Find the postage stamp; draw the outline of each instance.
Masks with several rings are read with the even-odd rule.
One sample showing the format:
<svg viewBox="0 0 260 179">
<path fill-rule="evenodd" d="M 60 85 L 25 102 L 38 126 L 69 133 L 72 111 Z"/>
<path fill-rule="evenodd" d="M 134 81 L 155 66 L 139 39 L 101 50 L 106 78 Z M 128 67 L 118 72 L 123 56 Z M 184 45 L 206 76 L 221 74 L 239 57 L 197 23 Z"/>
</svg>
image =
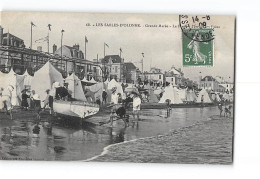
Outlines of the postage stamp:
<svg viewBox="0 0 260 179">
<path fill-rule="evenodd" d="M 186 35 L 183 33 L 182 41 L 183 47 L 182 46 L 183 52 L 183 66 L 213 66 L 213 61 L 214 57 L 213 52 L 213 40 L 204 42 L 196 40 L 197 39 L 202 39 L 202 37 L 206 37 L 207 34 L 211 33 L 212 29 L 191 29 Z M 195 38 L 191 39 L 190 38 L 188 38 L 193 36 Z"/>
<path fill-rule="evenodd" d="M 208 15 L 202 16 L 194 15 L 196 16 L 184 15 L 180 15 L 179 17 L 179 21 L 182 32 L 182 36 L 183 62 L 183 66 L 213 66 L 213 58 L 214 56 L 213 51 L 214 53 L 213 45 L 214 33 L 213 35 L 214 29 L 214 25 L 210 24 L 210 19 L 212 18 Z"/>
</svg>

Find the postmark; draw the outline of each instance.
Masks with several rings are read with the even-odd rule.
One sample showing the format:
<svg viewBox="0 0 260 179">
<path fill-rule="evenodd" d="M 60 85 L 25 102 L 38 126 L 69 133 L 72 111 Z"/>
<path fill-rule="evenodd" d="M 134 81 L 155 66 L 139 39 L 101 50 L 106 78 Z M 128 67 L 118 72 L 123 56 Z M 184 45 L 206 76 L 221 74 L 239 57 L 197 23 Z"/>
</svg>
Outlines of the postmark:
<svg viewBox="0 0 260 179">
<path fill-rule="evenodd" d="M 210 23 L 211 17 L 208 15 L 203 16 L 193 15 L 195 16 L 187 15 L 180 15 L 179 17 L 179 21 L 182 32 L 182 38 L 183 60 L 183 65 L 184 67 L 191 66 L 213 66 L 213 58 L 214 56 L 213 41 L 215 37 L 213 33 L 214 31 L 214 26 Z"/>
<path fill-rule="evenodd" d="M 205 42 L 212 41 L 214 38 L 214 33 L 213 35 L 214 27 L 210 22 L 211 16 L 207 15 L 203 16 L 193 15 L 195 16 L 187 15 L 179 15 L 179 23 L 182 31 L 184 35 L 193 40 L 201 42 Z M 200 33 L 200 31 L 192 31 L 195 29 L 208 29 L 208 31 L 203 31 L 203 33 Z M 212 30 L 209 30 L 210 29 Z"/>
</svg>

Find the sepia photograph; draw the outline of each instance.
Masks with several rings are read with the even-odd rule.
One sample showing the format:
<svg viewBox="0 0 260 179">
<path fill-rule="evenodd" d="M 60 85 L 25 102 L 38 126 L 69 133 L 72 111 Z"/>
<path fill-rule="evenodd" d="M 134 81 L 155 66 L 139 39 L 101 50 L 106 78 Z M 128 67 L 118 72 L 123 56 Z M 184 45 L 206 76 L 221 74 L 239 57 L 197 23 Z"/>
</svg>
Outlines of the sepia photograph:
<svg viewBox="0 0 260 179">
<path fill-rule="evenodd" d="M 233 165 L 233 152 L 235 96 L 235 24 L 236 16 L 228 15 L 143 14 L 107 13 L 1 11 L 0 16 L 0 160 L 56 161 L 107 162 L 142 163 L 204 164 Z"/>
</svg>

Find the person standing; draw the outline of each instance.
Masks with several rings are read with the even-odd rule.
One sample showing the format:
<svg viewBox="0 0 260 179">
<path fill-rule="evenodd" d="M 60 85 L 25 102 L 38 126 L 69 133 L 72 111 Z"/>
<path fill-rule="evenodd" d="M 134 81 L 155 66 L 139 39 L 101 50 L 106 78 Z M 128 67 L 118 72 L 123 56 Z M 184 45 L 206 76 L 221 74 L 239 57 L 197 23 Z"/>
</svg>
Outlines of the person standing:
<svg viewBox="0 0 260 179">
<path fill-rule="evenodd" d="M 38 94 L 34 94 L 33 97 L 34 104 L 34 108 L 37 114 L 37 119 L 40 120 L 40 115 L 41 107 L 41 103 L 40 96 Z"/>
<path fill-rule="evenodd" d="M 204 95 L 201 95 L 201 105 L 203 108 L 204 104 Z"/>
<path fill-rule="evenodd" d="M 106 93 L 105 89 L 103 89 L 102 96 L 102 104 L 106 104 L 107 102 L 107 91 Z"/>
<path fill-rule="evenodd" d="M 23 91 L 22 89 L 22 100 L 21 105 L 22 109 L 23 109 L 27 110 L 29 106 L 28 101 L 29 100 L 27 100 L 30 96 L 26 94 L 26 90 L 27 91 L 25 88 Z"/>
<path fill-rule="evenodd" d="M 133 104 L 133 114 L 134 120 L 137 116 L 137 123 L 139 120 L 139 116 L 141 103 L 141 99 L 140 98 L 137 94 L 138 93 L 132 92 Z"/>
<path fill-rule="evenodd" d="M 2 104 L 4 109 L 6 110 L 6 114 L 10 114 L 10 119 L 13 120 L 12 109 L 11 98 L 12 100 L 12 92 L 14 89 L 15 88 L 11 85 L 8 85 L 10 86 L 6 86 L 8 87 L 4 89 L 2 93 Z"/>
</svg>

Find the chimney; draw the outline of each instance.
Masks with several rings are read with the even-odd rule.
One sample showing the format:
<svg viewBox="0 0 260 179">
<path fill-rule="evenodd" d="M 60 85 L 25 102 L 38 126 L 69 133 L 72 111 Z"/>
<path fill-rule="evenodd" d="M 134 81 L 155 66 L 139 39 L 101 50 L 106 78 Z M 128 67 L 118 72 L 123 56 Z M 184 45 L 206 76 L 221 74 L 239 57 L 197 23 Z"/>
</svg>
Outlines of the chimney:
<svg viewBox="0 0 260 179">
<path fill-rule="evenodd" d="M 2 45 L 3 41 L 3 29 L 0 25 L 0 47 Z"/>
<path fill-rule="evenodd" d="M 37 51 L 41 52 L 42 50 L 42 46 L 37 46 Z"/>
<path fill-rule="evenodd" d="M 53 55 L 55 53 L 57 49 L 57 45 L 54 44 L 53 47 Z"/>
</svg>

